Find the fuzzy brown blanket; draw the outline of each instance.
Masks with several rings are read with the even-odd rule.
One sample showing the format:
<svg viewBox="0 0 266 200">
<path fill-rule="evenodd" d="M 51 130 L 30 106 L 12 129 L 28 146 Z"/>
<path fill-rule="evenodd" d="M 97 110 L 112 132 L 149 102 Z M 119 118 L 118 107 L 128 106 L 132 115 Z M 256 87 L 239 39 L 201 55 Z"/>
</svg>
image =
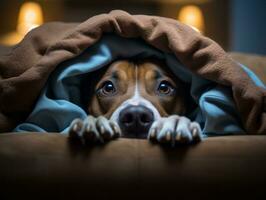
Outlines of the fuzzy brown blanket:
<svg viewBox="0 0 266 200">
<path fill-rule="evenodd" d="M 266 133 L 266 89 L 256 86 L 240 66 L 231 59 L 218 44 L 198 33 L 189 27 L 172 19 L 154 16 L 138 15 L 131 15 L 123 11 L 115 11 L 93 17 L 82 23 L 64 23 L 58 22 L 45 24 L 33 30 L 17 45 L 4 55 L 0 57 L 0 132 L 4 132 L 12 130 L 17 124 L 22 122 L 29 114 L 33 108 L 35 103 L 51 72 L 62 62 L 77 56 L 100 39 L 103 33 L 114 33 L 120 36 L 129 38 L 138 37 L 162 51 L 173 53 L 181 63 L 194 73 L 200 76 L 231 88 L 233 97 L 237 108 L 240 114 L 242 123 L 247 132 L 254 134 L 261 134 Z"/>
</svg>

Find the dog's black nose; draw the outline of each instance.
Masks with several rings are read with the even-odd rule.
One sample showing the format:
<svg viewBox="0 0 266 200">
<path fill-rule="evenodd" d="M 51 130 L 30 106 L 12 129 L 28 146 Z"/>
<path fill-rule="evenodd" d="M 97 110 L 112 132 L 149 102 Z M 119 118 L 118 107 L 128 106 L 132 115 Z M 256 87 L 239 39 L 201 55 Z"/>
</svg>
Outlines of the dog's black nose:
<svg viewBox="0 0 266 200">
<path fill-rule="evenodd" d="M 143 106 L 128 106 L 121 111 L 119 117 L 119 124 L 121 129 L 124 136 L 127 137 L 145 138 L 151 125 L 154 120 L 154 118 L 153 114 L 150 109 L 147 108 Z"/>
</svg>

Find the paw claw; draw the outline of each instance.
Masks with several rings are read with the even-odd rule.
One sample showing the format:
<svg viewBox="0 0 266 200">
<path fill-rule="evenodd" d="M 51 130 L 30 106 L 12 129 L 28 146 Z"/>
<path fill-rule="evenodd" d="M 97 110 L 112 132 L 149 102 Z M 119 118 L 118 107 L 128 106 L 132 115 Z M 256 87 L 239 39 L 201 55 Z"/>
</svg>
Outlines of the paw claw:
<svg viewBox="0 0 266 200">
<path fill-rule="evenodd" d="M 155 135 L 156 129 L 152 129 L 150 132 L 149 137 L 149 139 L 154 139 L 156 135 L 156 133 Z"/>
<path fill-rule="evenodd" d="M 177 140 L 175 141 L 180 141 L 181 139 L 181 131 L 178 131 L 175 138 Z"/>
<path fill-rule="evenodd" d="M 91 132 L 92 130 L 92 126 L 89 124 L 88 124 L 85 131 L 87 132 Z"/>
<path fill-rule="evenodd" d="M 192 131 L 192 136 L 193 138 L 197 136 L 197 129 L 195 127 Z"/>
<path fill-rule="evenodd" d="M 167 131 L 166 136 L 166 141 L 170 141 L 171 139 L 171 131 Z"/>
<path fill-rule="evenodd" d="M 115 133 L 118 134 L 119 134 L 119 131 L 117 126 L 114 126 L 113 128 Z"/>
<path fill-rule="evenodd" d="M 82 124 L 78 122 L 74 124 L 72 130 L 73 131 L 77 133 L 81 131 L 82 129 L 83 124 Z"/>
<path fill-rule="evenodd" d="M 83 121 L 80 119 L 74 119 L 70 126 L 69 133 L 70 138 L 77 138 L 82 141 L 86 143 L 104 143 L 105 141 L 119 137 L 121 133 L 119 126 L 114 123 L 113 123 L 104 117 L 100 116 L 101 117 L 96 118 L 90 115 Z"/>
<path fill-rule="evenodd" d="M 117 127 L 119 126 L 115 124 L 117 123 L 111 122 L 110 121 L 110 125 L 113 130 L 114 134 L 115 137 L 119 137 L 121 135 L 121 131 L 119 127 Z"/>
<path fill-rule="evenodd" d="M 104 126 L 100 126 L 100 134 L 103 135 L 104 135 L 105 131 L 105 130 Z"/>
<path fill-rule="evenodd" d="M 189 118 L 181 116 L 173 115 L 168 117 L 162 118 L 154 122 L 150 130 L 148 138 L 149 139 L 155 138 L 159 143 L 168 143 L 172 145 L 174 147 L 176 143 L 189 144 L 194 141 L 200 141 L 201 139 L 201 130 L 200 125 L 196 122 L 191 122 Z M 158 136 L 156 137 L 154 133 L 154 129 L 159 132 Z"/>
</svg>

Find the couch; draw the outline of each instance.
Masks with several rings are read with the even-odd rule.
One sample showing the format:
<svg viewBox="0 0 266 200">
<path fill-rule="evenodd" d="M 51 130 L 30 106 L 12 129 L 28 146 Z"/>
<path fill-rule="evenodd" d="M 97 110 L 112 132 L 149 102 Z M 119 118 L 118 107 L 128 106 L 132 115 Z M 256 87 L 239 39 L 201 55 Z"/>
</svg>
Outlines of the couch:
<svg viewBox="0 0 266 200">
<path fill-rule="evenodd" d="M 129 139 L 121 138 L 105 145 L 95 146 L 84 146 L 69 141 L 66 136 L 55 133 L 1 133 L 0 138 L 0 199 L 16 199 L 20 198 L 37 199 L 59 198 L 64 199 L 79 199 L 83 198 L 94 199 L 190 199 L 223 199 L 227 198 L 244 199 L 266 199 L 266 136 L 246 135 L 211 137 L 197 144 L 189 146 L 179 146 L 175 149 L 164 146 L 160 146 L 141 139 Z M 266 84 L 266 57 L 254 55 L 235 53 L 230 53 L 233 58 L 251 68 Z"/>
</svg>

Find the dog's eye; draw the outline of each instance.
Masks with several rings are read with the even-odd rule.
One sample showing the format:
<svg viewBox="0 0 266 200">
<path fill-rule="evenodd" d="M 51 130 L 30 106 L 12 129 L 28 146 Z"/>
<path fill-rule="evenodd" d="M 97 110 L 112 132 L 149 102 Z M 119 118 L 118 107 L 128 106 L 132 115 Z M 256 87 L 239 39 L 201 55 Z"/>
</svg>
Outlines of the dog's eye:
<svg viewBox="0 0 266 200">
<path fill-rule="evenodd" d="M 162 81 L 159 85 L 157 90 L 158 90 L 159 93 L 164 95 L 168 95 L 173 93 L 174 92 L 174 88 L 170 82 L 166 81 Z"/>
<path fill-rule="evenodd" d="M 110 81 L 106 81 L 102 86 L 101 91 L 104 95 L 108 95 L 112 94 L 116 91 L 114 86 L 112 82 Z"/>
</svg>

